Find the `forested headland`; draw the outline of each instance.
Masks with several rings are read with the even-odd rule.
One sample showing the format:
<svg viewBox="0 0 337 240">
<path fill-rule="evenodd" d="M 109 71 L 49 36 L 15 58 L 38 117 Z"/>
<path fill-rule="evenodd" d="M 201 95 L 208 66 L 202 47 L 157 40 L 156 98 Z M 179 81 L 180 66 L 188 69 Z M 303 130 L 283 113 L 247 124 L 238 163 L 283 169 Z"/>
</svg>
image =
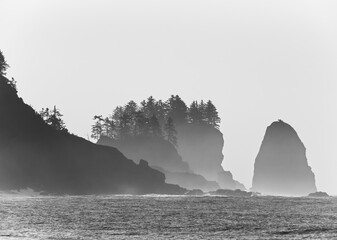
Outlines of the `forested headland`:
<svg viewBox="0 0 337 240">
<path fill-rule="evenodd" d="M 218 129 L 221 120 L 215 107 L 211 100 L 206 101 L 193 101 L 188 107 L 186 104 L 178 95 L 172 95 L 167 101 L 156 100 L 151 96 L 137 104 L 133 99 L 123 106 L 118 106 L 113 110 L 111 115 L 107 116 L 98 115 L 94 116 L 95 123 L 92 126 L 92 132 L 91 137 L 94 139 L 98 139 L 102 136 L 106 136 L 116 140 L 122 140 L 130 137 L 139 136 L 154 136 L 164 138 L 176 146 L 177 146 L 177 131 L 175 125 L 180 124 L 187 123 L 199 125 L 209 125 Z"/>
</svg>

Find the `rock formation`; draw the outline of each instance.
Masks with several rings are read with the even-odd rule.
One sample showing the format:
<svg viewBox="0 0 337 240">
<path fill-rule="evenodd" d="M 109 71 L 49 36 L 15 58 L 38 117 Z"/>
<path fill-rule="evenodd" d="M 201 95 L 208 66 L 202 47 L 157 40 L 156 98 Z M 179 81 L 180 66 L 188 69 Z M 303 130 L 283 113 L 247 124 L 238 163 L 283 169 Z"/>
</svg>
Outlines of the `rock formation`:
<svg viewBox="0 0 337 240">
<path fill-rule="evenodd" d="M 215 181 L 210 181 L 206 180 L 203 176 L 193 173 L 189 172 L 170 172 L 159 168 L 153 167 L 154 168 L 164 173 L 166 178 L 166 182 L 169 183 L 173 184 L 177 184 L 182 187 L 188 189 L 195 189 L 197 188 L 201 190 L 206 192 L 208 191 L 212 191 L 216 190 L 220 188 L 219 184 Z"/>
<path fill-rule="evenodd" d="M 224 142 L 222 133 L 217 129 L 209 125 L 203 124 L 192 124 L 185 123 L 177 125 L 178 139 L 178 152 L 182 157 L 182 159 L 188 163 L 192 171 L 203 176 L 208 180 L 218 182 L 221 188 L 226 189 L 233 189 L 231 190 L 240 189 L 245 190 L 245 187 L 240 183 L 234 180 L 232 174 L 228 171 L 224 171 L 221 165 L 224 157 L 222 153 Z"/>
<path fill-rule="evenodd" d="M 223 171 L 218 173 L 218 181 L 222 189 L 226 189 L 235 190 L 237 189 L 242 190 L 246 190 L 245 186 L 239 182 L 233 179 L 232 173 L 229 171 Z"/>
<path fill-rule="evenodd" d="M 167 171 L 174 172 L 191 172 L 191 170 L 186 162 L 184 162 L 173 145 L 169 142 L 162 138 L 153 136 L 144 136 L 140 135 L 135 137 L 131 136 L 122 140 L 115 140 L 105 136 L 101 136 L 97 143 L 97 144 L 114 147 L 120 150 L 127 158 L 132 159 L 137 163 L 141 159 L 146 159 L 149 163 L 150 166 L 159 167 Z"/>
<path fill-rule="evenodd" d="M 308 194 L 308 197 L 317 198 L 321 198 L 330 197 L 330 195 L 325 192 L 324 192 L 318 191 L 320 192 L 316 192 Z"/>
<path fill-rule="evenodd" d="M 255 161 L 253 182 L 252 185 L 252 190 L 263 194 L 274 195 L 280 195 L 303 196 L 316 191 L 315 181 L 315 177 L 311 169 L 308 165 L 306 154 L 306 149 L 296 132 L 290 125 L 280 120 L 272 123 L 267 129 L 260 149 Z"/>
<path fill-rule="evenodd" d="M 123 140 L 116 140 L 103 136 L 102 136 L 97 143 L 97 144 L 114 147 L 118 149 L 129 159 L 133 159 L 137 162 L 141 159 L 146 159 L 151 167 L 164 173 L 166 177 L 166 183 L 177 184 L 183 188 L 192 189 L 198 188 L 204 191 L 213 191 L 220 188 L 217 182 L 206 180 L 203 176 L 193 173 L 188 164 L 184 162 L 174 146 L 169 142 L 163 138 L 151 136 L 143 136 L 129 137 Z"/>
<path fill-rule="evenodd" d="M 166 184 L 164 174 L 149 167 L 145 161 L 141 161 L 138 165 L 124 156 L 121 152 L 114 148 L 96 145 L 76 136 L 63 131 L 54 130 L 51 126 L 47 125 L 35 111 L 18 97 L 14 88 L 9 85 L 6 77 L 0 76 L 0 190 L 23 189 L 30 188 L 36 191 L 42 191 L 63 194 L 87 194 L 110 193 L 133 193 L 137 194 L 152 193 L 162 193 L 183 194 L 185 190 L 176 185 Z"/>
</svg>

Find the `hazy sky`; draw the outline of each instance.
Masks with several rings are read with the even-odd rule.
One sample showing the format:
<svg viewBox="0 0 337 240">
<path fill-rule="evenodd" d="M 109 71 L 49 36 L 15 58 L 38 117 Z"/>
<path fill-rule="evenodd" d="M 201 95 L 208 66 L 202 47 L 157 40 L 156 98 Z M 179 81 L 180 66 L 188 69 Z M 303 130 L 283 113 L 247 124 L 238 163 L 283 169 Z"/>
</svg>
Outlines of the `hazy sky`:
<svg viewBox="0 0 337 240">
<path fill-rule="evenodd" d="M 254 162 L 266 128 L 271 122 L 280 118 L 293 126 L 306 146 L 308 162 L 315 174 L 318 189 L 337 195 L 337 1 L 284 1 L 210 1 L 182 0 L 156 1 L 84 1 L 54 0 L 26 1 L 0 0 L 0 47 L 11 67 L 8 72 L 8 77 L 15 77 L 18 83 L 19 95 L 36 109 L 56 105 L 64 115 L 65 122 L 70 131 L 84 137 L 89 134 L 93 115 L 98 114 L 108 115 L 117 105 L 122 105 L 132 98 L 137 102 L 151 95 L 158 99 L 166 100 L 171 94 L 179 94 L 188 104 L 193 100 L 211 99 L 218 109 L 222 122 L 221 127 L 225 140 L 223 168 L 231 171 L 236 179 L 251 187 Z"/>
</svg>

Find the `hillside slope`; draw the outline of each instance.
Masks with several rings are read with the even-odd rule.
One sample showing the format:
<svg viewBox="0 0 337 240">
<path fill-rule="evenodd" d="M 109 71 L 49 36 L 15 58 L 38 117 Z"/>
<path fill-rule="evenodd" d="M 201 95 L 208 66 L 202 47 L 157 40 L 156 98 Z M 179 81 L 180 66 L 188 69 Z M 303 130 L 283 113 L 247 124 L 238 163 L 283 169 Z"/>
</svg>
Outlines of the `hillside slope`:
<svg viewBox="0 0 337 240">
<path fill-rule="evenodd" d="M 147 193 L 181 193 L 185 190 L 175 185 L 166 184 L 164 174 L 149 167 L 145 161 L 141 161 L 138 165 L 128 159 L 120 152 L 114 148 L 96 145 L 81 138 L 65 132 L 55 130 L 44 122 L 32 108 L 24 103 L 22 99 L 18 97 L 15 90 L 8 85 L 6 77 L 0 76 L 0 190 L 19 189 L 29 187 L 37 191 L 45 191 L 54 193 L 69 194 L 126 193 L 142 194 Z"/>
</svg>

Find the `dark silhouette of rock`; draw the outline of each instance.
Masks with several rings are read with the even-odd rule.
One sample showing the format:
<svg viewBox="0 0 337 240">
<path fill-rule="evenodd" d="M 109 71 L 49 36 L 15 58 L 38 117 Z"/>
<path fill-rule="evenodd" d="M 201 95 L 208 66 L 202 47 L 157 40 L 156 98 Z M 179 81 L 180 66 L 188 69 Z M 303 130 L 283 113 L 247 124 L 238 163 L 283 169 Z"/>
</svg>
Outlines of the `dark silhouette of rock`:
<svg viewBox="0 0 337 240">
<path fill-rule="evenodd" d="M 127 158 L 136 160 L 141 158 L 146 159 L 151 167 L 164 173 L 166 178 L 166 183 L 177 184 L 183 188 L 192 189 L 198 188 L 204 191 L 212 191 L 220 188 L 217 182 L 206 180 L 203 176 L 193 173 L 190 169 L 187 163 L 183 161 L 173 144 L 163 138 L 151 136 L 141 136 L 131 137 L 121 140 L 116 140 L 103 136 L 98 140 L 97 144 L 114 147 L 120 150 Z"/>
<path fill-rule="evenodd" d="M 190 190 L 185 193 L 185 195 L 194 196 L 200 196 L 204 195 L 204 192 L 202 190 L 198 189 L 192 189 L 194 190 Z"/>
<path fill-rule="evenodd" d="M 316 192 L 308 194 L 308 197 L 318 198 L 323 197 L 323 198 L 326 197 L 331 197 L 325 192 L 317 191 L 319 192 Z"/>
<path fill-rule="evenodd" d="M 135 160 L 137 163 L 141 159 L 146 159 L 149 163 L 150 166 L 156 166 L 171 172 L 191 172 L 188 164 L 182 160 L 181 156 L 177 152 L 175 148 L 171 143 L 164 139 L 159 137 L 153 136 L 144 136 L 141 135 L 133 137 L 129 137 L 122 140 L 115 140 L 105 136 L 101 136 L 101 137 L 96 144 L 107 146 L 111 146 L 116 148 L 120 150 L 127 158 Z"/>
<path fill-rule="evenodd" d="M 8 84 L 8 80 L 0 75 L 0 190 L 23 189 L 30 188 L 35 191 L 39 191 L 63 194 L 88 194 L 111 193 L 125 193 L 144 194 L 149 193 L 182 194 L 187 191 L 176 185 L 166 184 L 164 174 L 149 167 L 145 161 L 141 161 L 139 165 L 128 159 L 117 149 L 109 147 L 96 145 L 76 136 L 63 131 L 59 131 L 46 124 L 37 113 L 20 98 L 16 95 L 16 90 Z"/>
<path fill-rule="evenodd" d="M 163 169 L 156 167 L 152 167 L 164 173 L 166 178 L 166 182 L 169 183 L 173 184 L 177 184 L 182 187 L 188 189 L 193 189 L 198 188 L 205 192 L 208 191 L 214 191 L 220 188 L 219 184 L 218 183 L 214 181 L 210 181 L 206 180 L 203 176 L 189 172 L 170 172 Z"/>
<path fill-rule="evenodd" d="M 235 190 L 223 189 L 218 189 L 218 190 L 211 192 L 208 193 L 211 195 L 218 195 L 225 196 L 242 197 L 250 197 L 254 194 L 251 192 L 249 192 L 243 191 L 239 189 Z"/>
<path fill-rule="evenodd" d="M 284 195 L 299 196 L 308 195 L 309 193 L 316 192 L 315 177 L 311 169 L 308 165 L 306 154 L 306 149 L 294 129 L 288 124 L 280 120 L 272 123 L 267 129 L 260 149 L 255 161 L 253 182 L 252 187 L 252 191 L 255 191 L 270 195 Z"/>
<path fill-rule="evenodd" d="M 142 159 L 139 161 L 139 166 L 141 167 L 145 167 L 145 168 L 149 167 L 149 166 L 148 162 Z"/>
<path fill-rule="evenodd" d="M 212 126 L 205 124 L 196 124 L 182 123 L 177 125 L 178 152 L 189 165 L 192 171 L 203 176 L 208 180 L 218 182 L 221 188 L 234 190 L 238 188 L 245 189 L 245 187 L 240 183 L 234 180 L 232 174 L 228 171 L 224 171 L 221 165 L 224 157 L 222 153 L 224 142 L 222 133 L 217 129 Z"/>
<path fill-rule="evenodd" d="M 225 189 L 229 189 L 236 190 L 234 189 L 246 190 L 245 186 L 239 182 L 233 179 L 232 173 L 229 171 L 223 171 L 218 173 L 218 181 L 221 187 L 221 188 Z"/>
</svg>

